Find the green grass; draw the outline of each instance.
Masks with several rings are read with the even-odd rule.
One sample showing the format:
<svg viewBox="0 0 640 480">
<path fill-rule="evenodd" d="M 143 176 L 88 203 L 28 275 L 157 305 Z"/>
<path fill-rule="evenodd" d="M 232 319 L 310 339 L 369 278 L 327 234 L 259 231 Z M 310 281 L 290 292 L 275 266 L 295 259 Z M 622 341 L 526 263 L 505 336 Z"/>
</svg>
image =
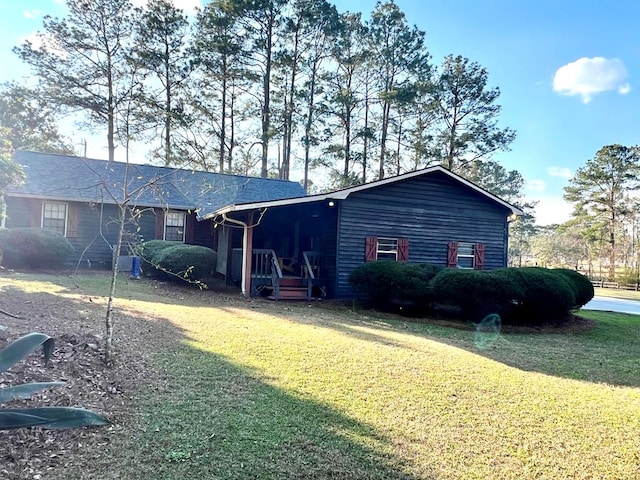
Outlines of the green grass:
<svg viewBox="0 0 640 480">
<path fill-rule="evenodd" d="M 182 329 L 184 336 L 174 349 L 157 353 L 157 366 L 169 376 L 167 384 L 145 389 L 138 397 L 135 427 L 128 434 L 138 436 L 135 447 L 121 453 L 119 478 L 154 479 L 424 478 L 453 479 L 589 478 L 624 479 L 640 477 L 640 317 L 597 312 L 584 312 L 599 325 L 593 330 L 570 334 L 508 334 L 480 343 L 474 332 L 421 323 L 414 323 L 301 305 L 259 302 L 227 304 L 213 301 L 210 292 L 198 293 L 174 305 L 165 298 L 153 298 L 153 290 L 147 282 L 131 282 L 121 306 L 168 320 Z M 51 291 L 67 294 L 74 288 L 51 286 Z M 83 278 L 78 278 L 76 290 L 84 293 Z"/>
<path fill-rule="evenodd" d="M 640 301 L 640 292 L 635 291 L 631 290 L 618 289 L 602 288 L 594 288 L 595 296 L 606 297 L 619 298 L 623 299 L 636 300 Z"/>
</svg>

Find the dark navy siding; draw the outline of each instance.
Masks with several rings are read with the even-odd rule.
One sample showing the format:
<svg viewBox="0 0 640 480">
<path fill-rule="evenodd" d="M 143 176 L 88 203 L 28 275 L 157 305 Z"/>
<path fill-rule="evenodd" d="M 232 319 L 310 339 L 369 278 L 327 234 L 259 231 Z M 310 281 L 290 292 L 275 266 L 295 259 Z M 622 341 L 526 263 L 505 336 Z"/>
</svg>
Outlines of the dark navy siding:
<svg viewBox="0 0 640 480">
<path fill-rule="evenodd" d="M 510 210 L 488 199 L 474 190 L 456 182 L 444 174 L 436 173 L 389 184 L 352 194 L 340 204 L 338 251 L 338 275 L 336 281 L 336 296 L 344 298 L 355 295 L 348 282 L 349 274 L 358 266 L 364 263 L 365 249 L 365 238 L 371 236 L 409 239 L 409 261 L 413 263 L 429 263 L 446 266 L 447 260 L 448 241 L 484 243 L 486 247 L 485 260 L 485 269 L 492 269 L 506 266 L 506 238 L 507 220 Z"/>
<path fill-rule="evenodd" d="M 215 242 L 214 225 L 212 221 L 207 220 L 198 222 L 195 217 L 195 213 L 191 213 L 190 221 L 192 221 L 194 225 L 194 234 L 192 243 L 196 245 L 200 245 L 217 250 L 217 246 Z"/>
</svg>

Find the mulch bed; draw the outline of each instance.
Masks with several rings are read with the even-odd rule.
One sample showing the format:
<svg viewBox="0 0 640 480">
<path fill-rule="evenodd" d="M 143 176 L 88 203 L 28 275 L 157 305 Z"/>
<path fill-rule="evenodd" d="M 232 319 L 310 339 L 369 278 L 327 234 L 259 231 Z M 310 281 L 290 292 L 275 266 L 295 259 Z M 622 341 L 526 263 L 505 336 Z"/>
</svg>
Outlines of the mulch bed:
<svg viewBox="0 0 640 480">
<path fill-rule="evenodd" d="M 64 381 L 66 385 L 36 394 L 31 400 L 15 401 L 6 406 L 14 408 L 40 406 L 73 406 L 91 409 L 103 415 L 111 422 L 110 426 L 62 430 L 49 430 L 34 428 L 0 431 L 0 479 L 101 478 L 99 471 L 107 472 L 119 459 L 109 456 L 111 442 L 135 442 L 130 436 L 132 427 L 130 414 L 133 396 L 143 385 L 164 381 L 151 365 L 150 355 L 176 341 L 175 329 L 165 324 L 150 325 L 149 320 L 118 313 L 114 344 L 116 348 L 115 367 L 105 366 L 102 337 L 106 306 L 101 299 L 86 297 L 75 299 L 59 297 L 44 293 L 26 293 L 14 288 L 3 291 L 0 297 L 0 310 L 21 317 L 16 319 L 0 312 L 0 322 L 7 330 L 0 330 L 0 347 L 30 332 L 38 331 L 54 337 L 55 347 L 50 363 L 45 367 L 41 348 L 0 376 L 0 387 L 23 383 L 47 381 Z M 158 292 L 169 296 L 172 292 Z M 121 444 L 115 450 L 123 449 Z"/>
</svg>

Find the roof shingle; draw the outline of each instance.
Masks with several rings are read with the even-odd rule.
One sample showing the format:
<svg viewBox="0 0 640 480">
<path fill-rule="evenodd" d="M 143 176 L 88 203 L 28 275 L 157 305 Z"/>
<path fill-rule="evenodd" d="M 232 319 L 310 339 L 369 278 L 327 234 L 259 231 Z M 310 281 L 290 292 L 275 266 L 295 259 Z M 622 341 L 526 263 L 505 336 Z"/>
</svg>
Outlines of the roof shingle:
<svg viewBox="0 0 640 480">
<path fill-rule="evenodd" d="M 7 195 L 86 202 L 107 203 L 121 203 L 127 194 L 131 204 L 139 206 L 195 210 L 199 219 L 228 205 L 301 197 L 305 195 L 304 189 L 299 183 L 282 180 L 234 175 L 119 162 L 114 162 L 63 155 L 21 151 L 14 153 L 14 160 L 23 166 L 26 178 L 22 186 L 8 188 Z M 128 178 L 126 193 L 124 187 L 124 178 Z"/>
</svg>

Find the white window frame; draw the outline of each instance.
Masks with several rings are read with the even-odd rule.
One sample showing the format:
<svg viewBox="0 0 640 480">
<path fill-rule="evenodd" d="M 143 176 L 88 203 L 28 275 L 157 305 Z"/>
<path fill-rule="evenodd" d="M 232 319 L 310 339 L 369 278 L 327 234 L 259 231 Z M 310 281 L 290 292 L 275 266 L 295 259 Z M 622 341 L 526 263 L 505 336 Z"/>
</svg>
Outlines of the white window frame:
<svg viewBox="0 0 640 480">
<path fill-rule="evenodd" d="M 398 261 L 398 238 L 382 237 L 377 237 L 376 254 L 376 260 L 389 260 Z M 381 253 L 384 256 L 381 259 Z M 393 258 L 389 257 L 393 254 Z"/>
<path fill-rule="evenodd" d="M 186 218 L 186 213 L 183 211 L 168 211 L 165 215 L 164 222 L 164 226 L 163 239 L 167 241 L 167 227 L 182 227 L 182 239 L 178 240 L 170 240 L 173 241 L 179 241 L 183 243 L 185 242 Z M 169 220 L 171 216 L 176 216 L 181 215 L 182 224 L 170 224 Z"/>
<path fill-rule="evenodd" d="M 45 228 L 62 233 L 63 236 L 66 236 L 68 227 L 69 206 L 67 202 L 47 201 L 42 201 L 41 222 L 41 228 Z M 52 229 L 51 227 L 45 227 L 45 219 L 50 219 L 61 220 L 57 217 L 45 217 L 48 205 L 57 207 L 64 206 L 64 221 L 63 232 L 59 232 L 59 230 Z"/>
<path fill-rule="evenodd" d="M 458 242 L 457 253 L 457 258 L 456 262 L 459 269 L 475 269 L 475 243 L 467 242 Z M 460 266 L 460 259 L 471 259 L 471 266 Z M 466 246 L 466 251 L 470 251 L 472 253 L 461 253 Z"/>
</svg>

